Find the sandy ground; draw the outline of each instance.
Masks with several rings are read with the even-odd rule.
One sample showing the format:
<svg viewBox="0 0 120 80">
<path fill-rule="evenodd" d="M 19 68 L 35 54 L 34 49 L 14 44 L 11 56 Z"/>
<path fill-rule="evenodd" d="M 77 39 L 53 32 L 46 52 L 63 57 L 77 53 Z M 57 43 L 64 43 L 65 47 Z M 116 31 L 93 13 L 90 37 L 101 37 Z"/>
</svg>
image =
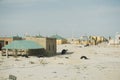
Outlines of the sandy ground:
<svg viewBox="0 0 120 80">
<path fill-rule="evenodd" d="M 57 52 L 59 52 L 63 49 L 68 49 L 68 53 L 64 55 L 58 55 L 51 57 L 38 58 L 36 57 L 30 56 L 30 58 L 26 58 L 22 57 L 15 58 L 11 56 L 8 59 L 4 56 L 0 56 L 0 80 L 8 80 L 10 74 L 13 75 L 17 76 L 17 80 L 120 80 L 120 47 L 103 45 L 104 44 L 97 46 L 81 47 L 78 45 L 64 44 L 66 45 L 58 45 L 57 50 Z M 89 58 L 88 60 L 80 59 L 81 55 L 82 57 L 83 55 L 88 57 Z"/>
</svg>

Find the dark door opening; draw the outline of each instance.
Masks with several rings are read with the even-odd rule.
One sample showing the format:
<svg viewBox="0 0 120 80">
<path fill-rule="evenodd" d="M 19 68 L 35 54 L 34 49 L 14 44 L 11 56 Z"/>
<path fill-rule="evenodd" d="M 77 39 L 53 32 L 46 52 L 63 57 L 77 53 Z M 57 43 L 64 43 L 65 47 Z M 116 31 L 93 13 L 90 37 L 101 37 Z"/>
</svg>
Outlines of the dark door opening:
<svg viewBox="0 0 120 80">
<path fill-rule="evenodd" d="M 2 50 L 2 44 L 0 42 L 0 50 Z"/>
<path fill-rule="evenodd" d="M 8 45 L 8 41 L 7 40 L 5 44 Z"/>
</svg>

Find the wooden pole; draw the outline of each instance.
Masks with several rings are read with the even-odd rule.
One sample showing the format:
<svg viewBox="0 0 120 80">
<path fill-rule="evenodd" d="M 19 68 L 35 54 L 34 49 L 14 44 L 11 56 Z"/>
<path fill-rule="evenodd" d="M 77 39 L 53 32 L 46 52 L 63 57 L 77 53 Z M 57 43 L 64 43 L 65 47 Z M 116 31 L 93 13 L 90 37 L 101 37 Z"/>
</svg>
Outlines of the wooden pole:
<svg viewBox="0 0 120 80">
<path fill-rule="evenodd" d="M 26 53 L 28 57 L 28 50 L 26 48 Z"/>
<path fill-rule="evenodd" d="M 6 49 L 6 58 L 8 58 L 8 49 Z"/>
<path fill-rule="evenodd" d="M 25 52 L 26 50 L 26 58 L 28 58 L 28 50 L 26 48 Z"/>
<path fill-rule="evenodd" d="M 15 51 L 14 54 L 15 52 L 15 57 L 17 57 L 17 49 L 13 50 Z"/>
</svg>

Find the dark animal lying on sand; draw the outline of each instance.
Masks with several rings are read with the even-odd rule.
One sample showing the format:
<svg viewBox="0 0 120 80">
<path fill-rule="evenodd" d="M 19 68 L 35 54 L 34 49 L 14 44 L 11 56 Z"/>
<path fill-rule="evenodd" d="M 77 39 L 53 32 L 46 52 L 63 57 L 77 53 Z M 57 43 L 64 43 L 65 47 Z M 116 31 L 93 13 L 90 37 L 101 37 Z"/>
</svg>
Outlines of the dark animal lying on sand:
<svg viewBox="0 0 120 80">
<path fill-rule="evenodd" d="M 65 49 L 63 49 L 61 53 L 62 54 L 64 54 L 68 51 Z"/>
<path fill-rule="evenodd" d="M 81 56 L 80 60 L 81 59 L 89 59 L 85 56 Z"/>
</svg>

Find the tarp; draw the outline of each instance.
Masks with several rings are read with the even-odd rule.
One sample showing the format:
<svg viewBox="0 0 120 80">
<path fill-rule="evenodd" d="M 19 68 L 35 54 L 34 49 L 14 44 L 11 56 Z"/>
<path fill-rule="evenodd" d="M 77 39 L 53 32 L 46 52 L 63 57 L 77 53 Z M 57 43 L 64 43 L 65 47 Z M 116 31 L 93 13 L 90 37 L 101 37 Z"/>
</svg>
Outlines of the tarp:
<svg viewBox="0 0 120 80">
<path fill-rule="evenodd" d="M 12 42 L 2 48 L 3 49 L 39 49 L 44 48 L 42 46 L 37 43 L 33 41 L 27 40 L 16 40 Z"/>
</svg>

